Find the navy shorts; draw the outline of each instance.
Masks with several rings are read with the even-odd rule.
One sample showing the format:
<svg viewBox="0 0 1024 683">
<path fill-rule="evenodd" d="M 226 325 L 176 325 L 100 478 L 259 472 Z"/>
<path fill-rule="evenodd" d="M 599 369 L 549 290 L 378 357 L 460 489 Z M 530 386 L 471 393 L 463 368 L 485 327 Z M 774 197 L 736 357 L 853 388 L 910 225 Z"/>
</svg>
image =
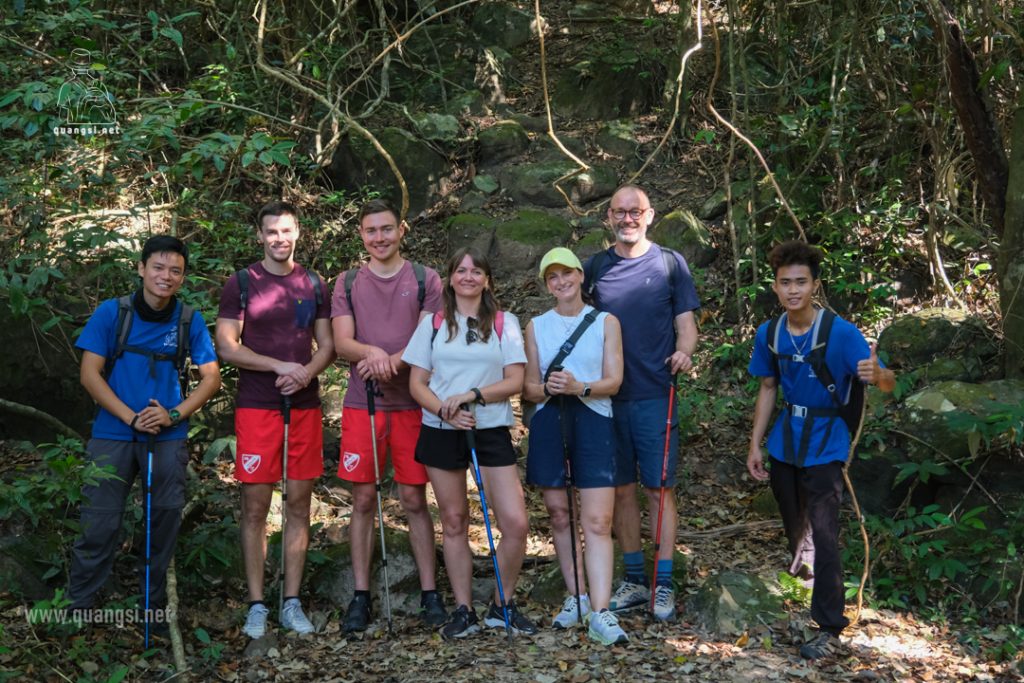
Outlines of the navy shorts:
<svg viewBox="0 0 1024 683">
<path fill-rule="evenodd" d="M 416 446 L 415 460 L 425 466 L 446 470 L 465 470 L 471 463 L 466 430 L 441 429 L 426 425 L 422 425 Z M 509 430 L 506 426 L 475 430 L 476 453 L 478 462 L 481 467 L 497 467 L 515 465 L 518 459 L 512 444 Z"/>
<path fill-rule="evenodd" d="M 614 425 L 611 418 L 603 416 L 589 408 L 576 397 L 566 397 L 566 412 L 567 422 L 566 437 L 575 487 L 580 488 L 614 487 L 616 472 Z M 527 484 L 543 487 L 565 487 L 565 467 L 558 397 L 553 397 L 531 419 L 526 476 Z"/>
<path fill-rule="evenodd" d="M 662 484 L 661 479 L 665 453 L 665 434 L 669 398 L 620 401 L 613 400 L 613 419 L 615 428 L 617 463 L 616 486 L 636 482 L 638 468 L 641 484 L 648 488 L 659 488 Z M 678 436 L 678 406 L 674 403 L 671 418 L 671 429 L 669 441 L 666 486 L 674 486 L 679 447 Z"/>
</svg>

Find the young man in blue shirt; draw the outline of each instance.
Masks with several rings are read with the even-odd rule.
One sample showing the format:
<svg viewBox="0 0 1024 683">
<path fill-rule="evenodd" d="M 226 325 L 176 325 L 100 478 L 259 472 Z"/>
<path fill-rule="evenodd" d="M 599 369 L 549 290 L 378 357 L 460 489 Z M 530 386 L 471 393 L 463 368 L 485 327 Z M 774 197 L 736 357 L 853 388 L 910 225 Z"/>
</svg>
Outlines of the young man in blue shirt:
<svg viewBox="0 0 1024 683">
<path fill-rule="evenodd" d="M 774 290 L 785 312 L 774 329 L 768 321 L 758 328 L 748 371 L 761 379 L 754 412 L 747 467 L 754 480 L 769 480 L 780 510 L 793 561 L 790 573 L 811 579 L 806 566 L 813 570 L 811 615 L 820 630 L 817 636 L 800 647 L 800 655 L 810 660 L 832 654 L 840 633 L 849 623 L 843 613 L 845 604 L 839 543 L 839 511 L 843 490 L 843 470 L 852 438 L 838 408 L 856 381 L 874 384 L 887 393 L 895 387 L 894 373 L 880 365 L 874 345 L 869 345 L 854 324 L 834 317 L 830 334 L 819 338 L 817 333 L 825 312 L 812 303 L 820 285 L 821 251 L 803 242 L 791 241 L 776 246 L 768 256 L 775 275 Z M 824 366 L 835 382 L 831 393 L 812 366 L 812 350 L 825 344 Z M 767 469 L 762 445 L 781 388 L 785 404 L 765 444 L 771 459 Z M 769 329 L 777 330 L 770 340 Z"/>
<path fill-rule="evenodd" d="M 210 336 L 200 312 L 193 311 L 188 326 L 178 323 L 185 307 L 175 296 L 184 281 L 188 258 L 188 247 L 174 236 L 153 236 L 145 242 L 137 269 L 143 285 L 131 296 L 130 327 L 122 349 L 119 299 L 105 300 L 92 315 L 75 345 L 83 351 L 79 380 L 99 406 L 85 457 L 99 466 L 113 465 L 115 476 L 84 487 L 81 514 L 81 534 L 74 544 L 67 595 L 72 610 L 90 608 L 111 570 L 119 536 L 125 501 L 136 475 L 146 476 L 149 439 L 153 437 L 151 582 L 149 586 L 151 610 L 165 607 L 166 571 L 174 552 L 184 502 L 186 471 L 189 456 L 186 443 L 189 416 L 199 410 L 220 388 L 219 368 Z M 188 396 L 183 395 L 175 356 L 179 348 L 178 333 L 187 329 L 192 363 L 198 366 L 200 382 Z M 140 576 L 141 589 L 146 591 L 145 577 Z"/>
</svg>

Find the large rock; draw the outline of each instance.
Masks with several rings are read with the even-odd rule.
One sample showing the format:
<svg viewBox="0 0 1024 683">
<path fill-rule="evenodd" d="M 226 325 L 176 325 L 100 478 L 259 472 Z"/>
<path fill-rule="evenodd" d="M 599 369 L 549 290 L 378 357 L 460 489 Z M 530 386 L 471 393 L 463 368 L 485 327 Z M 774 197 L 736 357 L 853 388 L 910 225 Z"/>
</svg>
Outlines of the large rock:
<svg viewBox="0 0 1024 683">
<path fill-rule="evenodd" d="M 482 166 L 490 166 L 500 164 L 525 152 L 530 143 L 526 130 L 517 122 L 510 120 L 504 120 L 480 131 L 477 136 L 480 147 L 480 161 Z"/>
<path fill-rule="evenodd" d="M 419 65 L 415 69 L 405 65 L 406 60 L 395 60 L 391 62 L 393 100 L 412 104 L 419 103 L 441 107 L 447 106 L 451 102 L 459 102 L 459 111 L 447 111 L 455 116 L 461 113 L 461 97 L 458 93 L 479 91 L 478 69 L 483 53 L 481 46 L 474 41 L 472 33 L 459 20 L 449 23 L 435 22 L 424 26 L 413 33 L 402 46 L 409 63 Z M 472 101 L 466 101 L 466 106 L 475 107 Z M 481 102 L 485 99 L 481 92 Z"/>
<path fill-rule="evenodd" d="M 411 215 L 418 214 L 439 198 L 448 189 L 450 169 L 446 160 L 425 142 L 405 129 L 390 127 L 378 132 L 376 136 L 381 145 L 392 157 L 405 180 L 409 193 Z M 367 186 L 380 190 L 383 195 L 399 205 L 401 197 L 399 187 L 389 165 L 366 138 L 351 133 L 335 154 L 327 173 L 335 186 L 357 193 Z"/>
<path fill-rule="evenodd" d="M 777 586 L 759 576 L 728 571 L 707 579 L 693 598 L 688 603 L 687 612 L 697 625 L 711 633 L 727 636 L 739 635 L 755 626 L 784 619 L 786 615 Z"/>
<path fill-rule="evenodd" d="M 922 368 L 933 361 L 953 358 L 960 362 L 963 373 L 957 378 L 966 378 L 997 373 L 999 368 L 997 360 L 998 349 L 983 322 L 959 310 L 931 308 L 900 317 L 881 333 L 878 344 L 879 350 L 890 366 L 899 369 L 913 370 Z M 959 369 L 948 363 L 942 363 L 932 372 L 948 377 Z"/>
<path fill-rule="evenodd" d="M 598 131 L 595 137 L 595 142 L 599 149 L 606 154 L 625 159 L 630 159 L 636 156 L 639 144 L 635 138 L 635 125 L 630 119 L 605 122 Z"/>
<path fill-rule="evenodd" d="M 504 2 L 487 2 L 479 4 L 472 20 L 472 28 L 484 45 L 496 45 L 507 50 L 513 49 L 528 42 L 538 34 L 538 30 L 543 30 L 543 18 L 541 27 L 537 26 L 534 14 L 526 12 Z"/>
<path fill-rule="evenodd" d="M 686 210 L 676 210 L 664 216 L 651 228 L 650 235 L 652 240 L 664 246 L 674 249 L 682 254 L 690 266 L 705 267 L 711 264 L 717 256 L 717 251 L 713 245 L 711 232 L 694 214 Z"/>
<path fill-rule="evenodd" d="M 523 210 L 510 220 L 498 225 L 495 233 L 496 237 L 491 259 L 496 278 L 503 279 L 524 273 L 531 273 L 545 253 L 554 246 L 564 245 L 571 236 L 572 228 L 564 219 L 537 211 Z"/>
<path fill-rule="evenodd" d="M 494 234 L 497 221 L 489 216 L 469 213 L 454 215 L 445 224 L 448 234 L 448 254 L 450 255 L 462 247 L 474 247 L 487 256 L 490 253 L 494 239 Z"/>
<path fill-rule="evenodd" d="M 569 158 L 548 135 L 545 128 L 542 135 L 537 135 L 531 149 L 536 160 L 545 162 L 554 161 L 568 162 Z M 586 143 L 576 137 L 563 133 L 558 135 L 558 139 L 567 150 L 579 158 L 585 159 L 587 155 Z"/>
<path fill-rule="evenodd" d="M 554 208 L 565 208 L 565 200 L 553 185 L 555 181 L 574 170 L 575 166 L 569 161 L 551 161 L 539 163 L 518 165 L 503 170 L 500 176 L 501 183 L 509 195 L 519 203 Z M 610 196 L 617 186 L 617 177 L 613 168 L 606 166 L 595 166 L 589 171 L 583 172 L 561 182 L 560 185 L 573 202 L 578 205 Z"/>
<path fill-rule="evenodd" d="M 458 94 L 448 100 L 444 107 L 446 112 L 454 116 L 464 118 L 468 116 L 483 116 L 490 113 L 483 94 L 478 89 L 472 89 Z"/>
<path fill-rule="evenodd" d="M 665 64 L 674 60 L 671 56 L 653 54 L 653 46 L 644 46 L 641 41 L 633 41 L 626 47 L 617 48 L 606 46 L 594 58 L 581 60 L 574 66 L 563 70 L 554 87 L 553 99 L 555 106 L 564 116 L 594 120 L 607 120 L 627 118 L 648 113 L 661 102 L 667 76 Z"/>
<path fill-rule="evenodd" d="M 411 551 L 408 535 L 405 531 L 385 528 L 388 563 L 388 582 L 393 610 L 397 613 L 417 614 L 419 606 L 419 582 L 415 561 Z M 321 549 L 328 561 L 306 567 L 310 576 L 307 584 L 337 607 L 346 608 L 354 593 L 354 581 L 351 564 L 351 551 L 349 543 L 341 543 Z M 371 593 L 376 596 L 384 596 L 384 572 L 380 563 L 381 555 L 378 534 L 374 532 L 375 548 L 371 566 Z"/>
<path fill-rule="evenodd" d="M 449 145 L 457 141 L 461 134 L 461 130 L 458 119 L 454 115 L 433 113 L 425 113 L 415 117 L 415 125 L 420 136 L 424 139 L 444 143 Z"/>
</svg>

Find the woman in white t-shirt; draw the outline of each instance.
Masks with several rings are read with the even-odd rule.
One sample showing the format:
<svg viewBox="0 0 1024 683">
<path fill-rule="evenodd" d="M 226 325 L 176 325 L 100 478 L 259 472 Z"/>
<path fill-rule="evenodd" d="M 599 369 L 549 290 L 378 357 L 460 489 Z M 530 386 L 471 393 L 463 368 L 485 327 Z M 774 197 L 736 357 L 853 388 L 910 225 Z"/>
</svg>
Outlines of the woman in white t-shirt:
<svg viewBox="0 0 1024 683">
<path fill-rule="evenodd" d="M 606 646 L 629 640 L 609 608 L 613 568 L 613 548 L 611 532 L 617 478 L 611 396 L 618 392 L 623 376 L 623 355 L 620 323 L 612 314 L 599 313 L 582 299 L 584 272 L 579 259 L 568 249 L 561 247 L 550 250 L 541 261 L 539 275 L 556 301 L 554 308 L 530 321 L 526 329 L 527 370 L 523 398 L 539 405 L 531 421 L 526 482 L 540 487 L 551 521 L 554 543 L 569 595 L 552 625 L 556 628 L 570 628 L 586 619 L 589 638 Z M 582 526 L 586 543 L 585 558 L 574 526 L 578 522 Z M 586 325 L 570 349 L 568 342 L 585 321 Z M 591 588 L 588 595 L 583 568 Z M 577 491 L 580 505 L 574 504 Z"/>
<path fill-rule="evenodd" d="M 514 315 L 500 311 L 492 291 L 491 270 L 486 258 L 476 248 L 459 249 L 448 262 L 443 289 L 443 313 L 422 319 L 401 357 L 411 367 L 410 392 L 423 409 L 422 426 L 414 458 L 426 467 L 439 507 L 444 537 L 443 549 L 446 568 L 457 606 L 440 632 L 443 638 L 461 638 L 481 630 L 471 597 L 472 555 L 468 542 L 469 513 L 465 472 L 470 462 L 466 433 L 474 429 L 477 455 L 489 508 L 493 511 L 502 537 L 496 552 L 511 626 L 518 633 L 533 634 L 538 630 L 516 607 L 512 599 L 525 552 L 528 524 L 523 493 L 509 431 L 514 419 L 509 398 L 522 388 L 526 360 L 520 324 Z M 483 622 L 488 627 L 506 627 L 497 585 L 492 602 Z"/>
</svg>

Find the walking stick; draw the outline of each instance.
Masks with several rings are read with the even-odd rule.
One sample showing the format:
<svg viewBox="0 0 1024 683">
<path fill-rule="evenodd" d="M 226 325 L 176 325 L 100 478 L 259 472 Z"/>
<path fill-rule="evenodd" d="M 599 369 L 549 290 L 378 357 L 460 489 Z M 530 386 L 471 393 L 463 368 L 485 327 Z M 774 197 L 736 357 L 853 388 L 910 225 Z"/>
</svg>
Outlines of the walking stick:
<svg viewBox="0 0 1024 683">
<path fill-rule="evenodd" d="M 577 621 L 578 625 L 582 624 L 582 613 L 577 550 L 577 530 L 575 514 L 575 495 L 574 490 L 575 486 L 570 455 L 567 440 L 567 427 L 566 423 L 567 413 L 564 395 L 559 395 L 559 414 L 564 461 L 566 476 L 566 492 L 568 505 L 571 547 L 571 555 L 575 587 L 575 593 L 577 609 Z M 556 372 L 562 368 L 556 368 Z"/>
<path fill-rule="evenodd" d="M 388 573 L 388 562 L 384 528 L 384 521 L 382 509 L 381 480 L 378 457 L 377 437 L 375 427 L 375 398 L 377 390 L 376 382 L 372 379 L 366 379 L 366 391 L 372 443 L 372 450 L 375 479 L 377 510 L 380 536 L 384 582 L 386 613 L 389 633 L 392 633 L 392 617 Z"/>
<path fill-rule="evenodd" d="M 676 387 L 676 375 L 673 373 L 669 393 L 668 408 L 666 422 L 663 462 L 660 485 L 659 498 L 659 505 L 657 519 L 657 529 L 655 535 L 653 586 L 651 593 L 650 609 L 654 611 L 658 574 L 658 563 L 661 544 L 662 522 L 664 503 L 666 493 L 668 473 L 668 463 L 671 427 Z"/>
<path fill-rule="evenodd" d="M 279 614 L 283 611 L 285 584 L 287 578 L 286 565 L 286 540 L 287 506 L 288 493 L 287 488 L 287 478 L 291 400 L 290 395 L 282 395 L 283 434 L 282 461 L 282 506 L 281 513 L 282 517 L 281 532 L 281 559 L 279 567 Z"/>
<path fill-rule="evenodd" d="M 152 499 L 152 488 L 153 454 L 155 447 L 155 435 L 149 434 L 147 438 L 147 462 L 145 482 L 146 509 L 145 516 L 145 585 L 144 608 L 144 647 L 149 649 L 150 633 L 151 563 L 152 517 L 151 503 Z"/>
</svg>

